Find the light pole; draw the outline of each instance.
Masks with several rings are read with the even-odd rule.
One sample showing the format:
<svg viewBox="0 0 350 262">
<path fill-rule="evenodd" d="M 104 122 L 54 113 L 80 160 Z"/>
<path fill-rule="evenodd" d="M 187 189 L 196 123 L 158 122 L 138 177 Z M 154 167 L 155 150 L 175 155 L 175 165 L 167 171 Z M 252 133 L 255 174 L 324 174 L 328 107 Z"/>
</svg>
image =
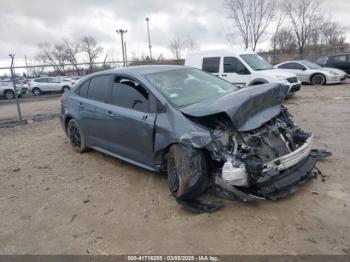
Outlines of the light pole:
<svg viewBox="0 0 350 262">
<path fill-rule="evenodd" d="M 123 35 L 129 31 L 127 30 L 120 29 L 115 31 L 117 32 L 117 33 L 121 35 L 121 44 L 122 48 L 123 62 L 123 66 L 126 67 L 125 54 L 124 48 L 124 44 Z"/>
<path fill-rule="evenodd" d="M 152 59 L 152 49 L 150 36 L 149 23 L 149 19 L 147 16 L 146 19 L 145 19 L 147 23 L 148 38 L 149 46 L 150 56 L 151 61 Z"/>
</svg>

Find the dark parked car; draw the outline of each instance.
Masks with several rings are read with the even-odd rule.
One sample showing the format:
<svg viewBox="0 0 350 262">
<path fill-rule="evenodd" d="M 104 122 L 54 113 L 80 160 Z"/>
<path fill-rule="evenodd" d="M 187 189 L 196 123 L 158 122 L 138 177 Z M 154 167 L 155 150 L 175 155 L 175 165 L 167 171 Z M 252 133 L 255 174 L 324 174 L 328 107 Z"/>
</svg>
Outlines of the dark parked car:
<svg viewBox="0 0 350 262">
<path fill-rule="evenodd" d="M 320 65 L 320 66 L 327 67 L 332 67 L 340 69 L 344 71 L 349 75 L 350 73 L 350 54 L 346 53 L 342 54 L 341 54 L 326 56 L 320 58 L 314 62 Z"/>
<path fill-rule="evenodd" d="M 290 114 L 281 104 L 288 93 L 288 87 L 280 84 L 269 84 L 238 89 L 230 83 L 197 69 L 179 66 L 141 66 L 99 72 L 81 79 L 78 84 L 64 95 L 61 100 L 61 122 L 74 150 L 81 153 L 90 148 L 150 170 L 162 173 L 167 173 L 170 191 L 179 203 L 191 210 L 197 212 L 215 209 L 219 205 L 199 203 L 195 199 L 207 190 L 221 197 L 233 200 L 252 201 L 281 198 L 295 192 L 300 183 L 312 177 L 316 160 L 327 155 L 327 152 L 315 151 L 311 150 L 312 134 L 303 131 L 295 125 Z"/>
</svg>

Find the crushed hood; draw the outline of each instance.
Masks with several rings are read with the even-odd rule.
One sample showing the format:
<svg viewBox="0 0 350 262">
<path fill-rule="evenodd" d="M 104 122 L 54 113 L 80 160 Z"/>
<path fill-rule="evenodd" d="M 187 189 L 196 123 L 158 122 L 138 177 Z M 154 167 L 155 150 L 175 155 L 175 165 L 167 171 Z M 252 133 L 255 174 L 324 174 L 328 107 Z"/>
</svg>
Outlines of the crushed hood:
<svg viewBox="0 0 350 262">
<path fill-rule="evenodd" d="M 269 84 L 247 87 L 230 93 L 220 98 L 213 100 L 207 100 L 178 109 L 186 115 L 194 117 L 206 117 L 211 115 L 215 115 L 219 113 L 226 113 L 231 120 L 235 129 L 242 132 L 256 129 L 280 113 L 281 105 L 288 93 L 290 87 L 277 83 L 269 83 Z"/>
</svg>

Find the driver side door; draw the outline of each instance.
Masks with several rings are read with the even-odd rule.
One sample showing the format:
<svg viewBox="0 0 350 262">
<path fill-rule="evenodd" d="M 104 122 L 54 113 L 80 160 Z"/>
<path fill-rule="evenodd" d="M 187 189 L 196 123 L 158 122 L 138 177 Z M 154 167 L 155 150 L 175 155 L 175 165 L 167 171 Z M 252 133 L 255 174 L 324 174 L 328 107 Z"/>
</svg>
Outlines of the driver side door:
<svg viewBox="0 0 350 262">
<path fill-rule="evenodd" d="M 251 74 L 250 72 L 246 67 L 238 58 L 234 57 L 224 57 L 223 59 L 223 63 L 221 77 L 226 80 L 239 87 L 244 87 L 249 83 L 251 78 Z"/>
<path fill-rule="evenodd" d="M 302 82 L 308 82 L 309 80 L 309 75 L 307 72 L 307 68 L 303 65 L 299 63 L 293 62 L 289 63 L 282 64 L 279 68 L 280 69 L 282 69 L 292 73 L 294 73 L 296 74 L 298 79 Z"/>
<path fill-rule="evenodd" d="M 153 140 L 154 128 L 156 117 L 156 113 L 151 111 L 150 106 L 149 93 L 147 89 L 141 84 L 137 80 L 122 76 L 115 75 L 106 103 L 103 107 L 97 107 L 95 113 L 100 123 L 101 129 L 98 135 L 107 149 L 109 151 L 126 160 L 130 160 L 149 167 L 153 167 Z"/>
</svg>

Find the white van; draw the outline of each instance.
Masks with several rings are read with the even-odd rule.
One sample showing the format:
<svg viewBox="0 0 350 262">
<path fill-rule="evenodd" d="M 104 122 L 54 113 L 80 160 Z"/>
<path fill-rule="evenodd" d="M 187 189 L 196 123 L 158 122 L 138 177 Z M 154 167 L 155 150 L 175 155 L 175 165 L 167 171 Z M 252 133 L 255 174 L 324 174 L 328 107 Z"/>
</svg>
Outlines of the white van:
<svg viewBox="0 0 350 262">
<path fill-rule="evenodd" d="M 284 84 L 289 86 L 289 93 L 292 95 L 301 89 L 301 83 L 297 78 L 296 74 L 284 71 L 285 70 L 276 69 L 253 51 L 248 51 L 229 49 L 218 50 L 202 51 L 188 54 L 185 61 L 185 66 L 191 66 L 206 71 L 224 79 L 240 87 L 276 82 Z"/>
</svg>

